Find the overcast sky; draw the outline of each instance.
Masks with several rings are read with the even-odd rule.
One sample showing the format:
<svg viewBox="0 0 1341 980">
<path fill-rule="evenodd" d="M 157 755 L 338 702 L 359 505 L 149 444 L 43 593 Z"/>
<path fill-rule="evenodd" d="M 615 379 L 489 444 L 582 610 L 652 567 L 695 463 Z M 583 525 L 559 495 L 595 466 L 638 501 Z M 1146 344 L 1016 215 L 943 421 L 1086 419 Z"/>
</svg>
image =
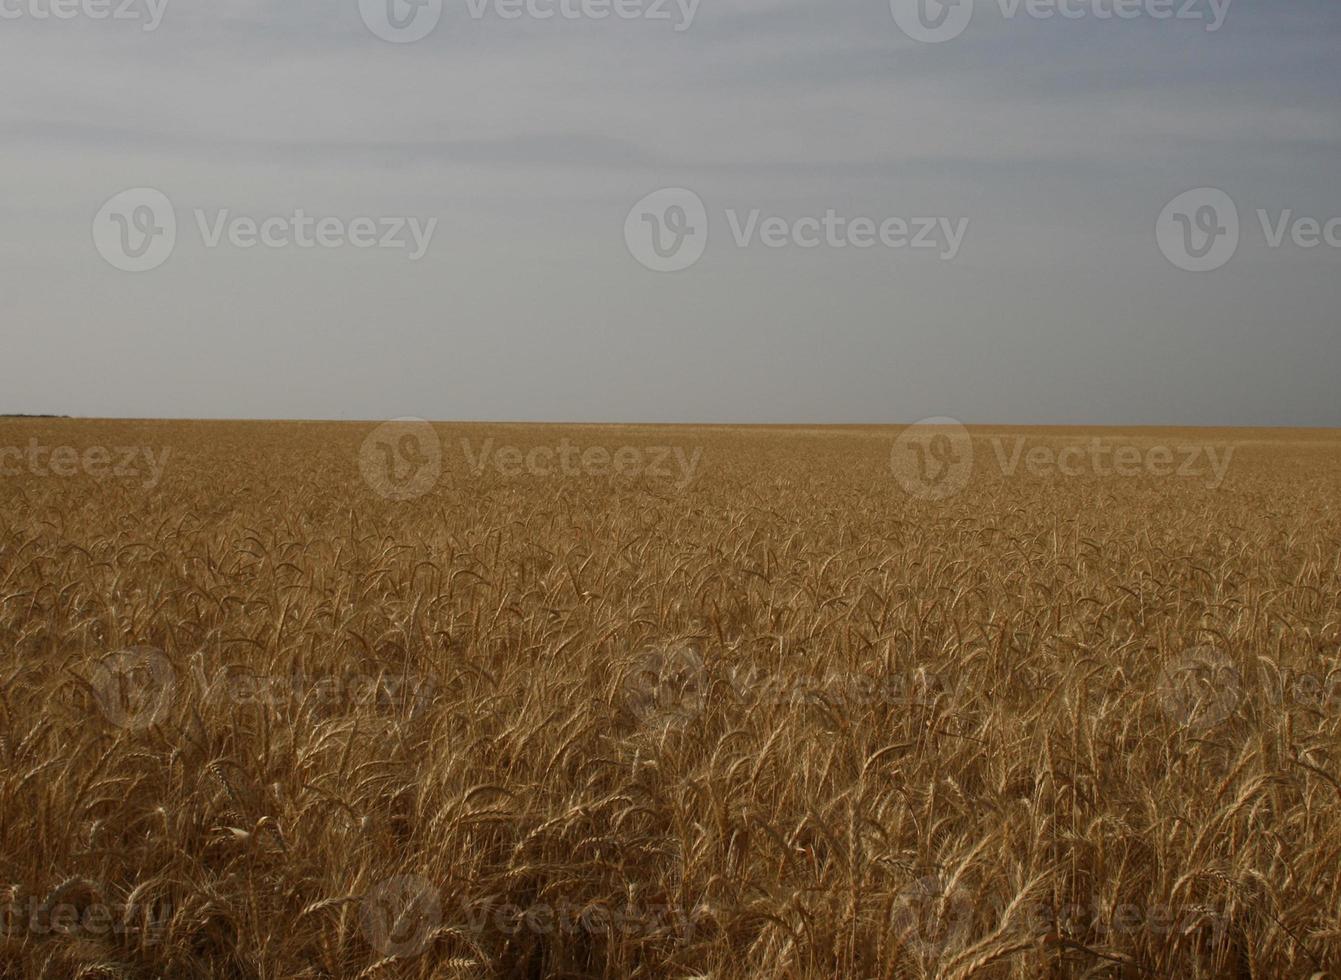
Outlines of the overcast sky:
<svg viewBox="0 0 1341 980">
<path fill-rule="evenodd" d="M 1341 213 L 1341 3 L 1322 0 L 1172 0 L 1135 0 L 1133 19 L 1107 17 L 1113 0 L 1069 0 L 1069 17 L 1038 18 L 1009 0 L 976 0 L 971 19 L 929 0 L 924 22 L 963 32 L 934 44 L 911 37 L 887 0 L 700 0 L 690 19 L 684 0 L 608 0 L 643 16 L 595 18 L 597 0 L 562 0 L 576 17 L 510 16 L 509 0 L 444 0 L 442 13 L 391 0 L 401 31 L 369 0 L 165 0 L 105 0 L 131 16 L 97 20 L 76 5 L 71 20 L 43 17 L 52 0 L 0 0 L 0 157 L 5 356 L 0 357 L 0 411 L 107 416 L 518 419 L 582 421 L 899 422 L 944 415 L 968 422 L 1341 425 L 1341 222 L 1322 230 Z M 1183 210 L 1188 260 L 1219 267 L 1189 272 L 1166 256 L 1156 224 L 1175 197 L 1201 187 L 1223 190 L 1240 215 L 1238 249 L 1226 257 L 1227 217 L 1196 198 Z M 174 244 L 142 197 L 104 204 L 132 187 L 159 191 L 177 225 Z M 241 248 L 257 233 L 235 219 L 272 220 L 268 244 Z M 677 272 L 656 271 L 655 231 L 665 254 L 692 264 Z M 687 188 L 695 198 L 654 196 L 650 211 L 633 206 L 660 188 Z M 318 245 L 295 217 L 329 219 Z M 696 213 L 656 208 L 697 198 L 707 224 Z M 370 234 L 407 248 L 354 246 Z M 562 1 L 528 0 L 540 14 Z"/>
</svg>

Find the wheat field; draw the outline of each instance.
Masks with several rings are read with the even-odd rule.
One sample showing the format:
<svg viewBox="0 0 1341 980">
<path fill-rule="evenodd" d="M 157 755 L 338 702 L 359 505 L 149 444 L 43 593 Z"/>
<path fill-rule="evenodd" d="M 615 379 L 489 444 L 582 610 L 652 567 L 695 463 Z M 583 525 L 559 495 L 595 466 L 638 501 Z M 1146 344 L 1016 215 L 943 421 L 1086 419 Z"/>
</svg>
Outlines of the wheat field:
<svg viewBox="0 0 1341 980">
<path fill-rule="evenodd" d="M 901 459 L 901 429 L 443 425 L 389 431 L 375 424 L 0 420 L 0 978 L 941 977 L 1333 977 L 1341 968 L 1341 434 L 1327 431 L 972 429 L 967 444 L 929 441 Z M 960 486 L 936 481 L 968 451 L 972 464 Z M 908 473 L 946 491 L 909 493 Z"/>
</svg>

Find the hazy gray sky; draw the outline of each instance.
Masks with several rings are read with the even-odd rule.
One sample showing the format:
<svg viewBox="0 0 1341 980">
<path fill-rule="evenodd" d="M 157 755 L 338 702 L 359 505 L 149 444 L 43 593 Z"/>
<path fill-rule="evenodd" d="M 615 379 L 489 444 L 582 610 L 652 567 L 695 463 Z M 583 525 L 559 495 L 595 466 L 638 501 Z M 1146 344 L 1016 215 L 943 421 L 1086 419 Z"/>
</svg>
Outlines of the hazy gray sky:
<svg viewBox="0 0 1341 980">
<path fill-rule="evenodd" d="M 1026 422 L 1341 425 L 1341 222 L 1341 106 L 1341 5 L 1331 0 L 1125 0 L 1132 20 L 1107 16 L 1115 0 L 1068 0 L 1065 17 L 1009 0 L 978 0 L 961 35 L 935 44 L 913 39 L 886 0 L 700 0 L 690 20 L 680 0 L 606 0 L 639 17 L 592 18 L 599 1 L 446 0 L 434 30 L 411 44 L 377 37 L 378 3 L 340 0 L 165 0 L 102 0 L 131 18 L 93 19 L 83 0 L 0 0 L 0 146 L 5 356 L 0 359 L 0 411 L 136 416 L 512 419 L 595 421 L 894 422 L 946 415 L 970 422 Z M 1240 214 L 1239 248 L 1213 272 L 1184 271 L 1164 256 L 1156 220 L 1176 196 L 1198 187 L 1223 189 Z M 706 252 L 683 272 L 658 273 L 635 258 L 624 234 L 681 228 L 680 214 L 629 211 L 658 188 L 688 188 L 703 202 Z M 161 191 L 177 224 L 175 246 L 156 269 L 125 272 L 104 254 L 117 233 L 128 255 L 163 231 L 143 205 L 95 219 L 106 201 L 133 187 Z M 827 211 L 872 247 L 833 247 L 818 221 L 795 229 L 812 247 L 768 247 L 767 219 L 823 219 Z M 888 219 L 936 218 L 928 248 L 891 247 L 868 232 Z M 1197 198 L 1182 216 L 1190 256 L 1227 229 Z M 285 220 L 255 248 L 237 218 Z M 328 223 L 325 248 L 290 221 L 297 210 Z M 437 14 L 393 1 L 411 31 Z M 353 247 L 371 229 L 410 248 Z M 963 14 L 928 0 L 927 24 Z M 418 260 L 410 227 L 425 233 L 437 218 Z M 71 3 L 72 18 L 43 17 L 53 4 Z"/>
</svg>

